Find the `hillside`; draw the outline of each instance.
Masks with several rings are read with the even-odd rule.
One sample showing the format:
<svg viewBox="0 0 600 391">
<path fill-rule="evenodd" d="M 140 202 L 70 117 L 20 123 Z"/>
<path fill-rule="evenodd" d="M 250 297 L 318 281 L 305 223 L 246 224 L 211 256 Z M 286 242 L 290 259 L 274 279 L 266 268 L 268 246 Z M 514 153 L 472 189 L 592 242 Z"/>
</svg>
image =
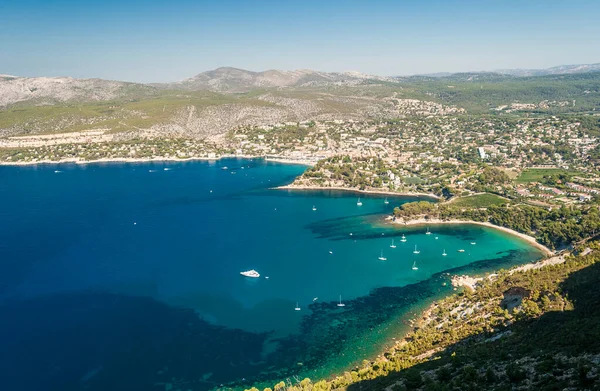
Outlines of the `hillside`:
<svg viewBox="0 0 600 391">
<path fill-rule="evenodd" d="M 292 71 L 272 70 L 260 72 L 255 72 L 229 67 L 222 67 L 217 69 L 201 73 L 193 77 L 179 82 L 155 85 L 163 88 L 193 90 L 208 90 L 220 92 L 246 92 L 254 89 L 286 87 L 312 87 L 336 85 L 359 85 L 368 80 L 392 81 L 394 79 L 349 72 L 345 73 L 328 73 L 309 70 L 296 70 Z"/>
<path fill-rule="evenodd" d="M 0 75 L 0 107 L 27 101 L 32 104 L 39 105 L 50 105 L 67 102 L 93 102 L 123 99 L 137 99 L 153 95 L 156 88 L 140 84 L 96 79 L 78 79 L 67 77 L 48 77 L 28 78 L 4 75 Z"/>
</svg>

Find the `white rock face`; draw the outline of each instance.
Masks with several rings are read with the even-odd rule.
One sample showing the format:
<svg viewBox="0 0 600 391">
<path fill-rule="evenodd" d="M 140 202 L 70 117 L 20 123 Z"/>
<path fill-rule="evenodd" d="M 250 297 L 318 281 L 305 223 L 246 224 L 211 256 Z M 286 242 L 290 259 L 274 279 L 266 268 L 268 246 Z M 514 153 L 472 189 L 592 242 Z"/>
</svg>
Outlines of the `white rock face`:
<svg viewBox="0 0 600 391">
<path fill-rule="evenodd" d="M 19 102 L 31 100 L 39 100 L 41 104 L 48 104 L 73 100 L 78 100 L 95 101 L 112 99 L 118 96 L 119 90 L 128 84 L 123 82 L 109 81 L 97 79 L 76 79 L 68 77 L 49 77 L 29 78 L 0 75 L 0 107 L 5 106 Z"/>
</svg>

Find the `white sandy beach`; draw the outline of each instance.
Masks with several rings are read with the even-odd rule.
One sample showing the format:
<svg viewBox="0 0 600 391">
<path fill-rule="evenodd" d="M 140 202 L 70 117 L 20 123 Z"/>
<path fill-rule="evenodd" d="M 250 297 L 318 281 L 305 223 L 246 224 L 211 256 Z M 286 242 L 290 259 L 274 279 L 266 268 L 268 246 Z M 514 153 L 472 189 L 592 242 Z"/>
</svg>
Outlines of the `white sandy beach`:
<svg viewBox="0 0 600 391">
<path fill-rule="evenodd" d="M 420 219 L 408 220 L 409 221 L 396 220 L 393 224 L 408 226 L 427 225 L 454 224 L 454 225 L 467 224 L 479 225 L 484 226 L 502 231 L 518 237 L 530 243 L 534 246 L 543 251 L 546 256 L 552 255 L 555 253 L 547 247 L 537 242 L 534 237 L 500 226 L 498 226 L 488 222 L 482 222 L 467 220 L 455 220 L 427 219 L 421 218 Z"/>
<path fill-rule="evenodd" d="M 175 162 L 198 161 L 214 161 L 222 159 L 263 159 L 267 161 L 289 164 L 305 165 L 310 166 L 315 164 L 308 160 L 299 160 L 261 156 L 241 155 L 222 155 L 217 157 L 189 157 L 185 158 L 169 157 L 135 158 L 106 158 L 90 160 L 86 160 L 78 158 L 68 158 L 56 160 L 22 161 L 8 162 L 6 161 L 0 162 L 0 165 L 11 166 L 22 166 L 42 164 L 55 164 L 68 163 L 81 164 L 104 163 L 133 163 L 156 162 Z"/>
</svg>

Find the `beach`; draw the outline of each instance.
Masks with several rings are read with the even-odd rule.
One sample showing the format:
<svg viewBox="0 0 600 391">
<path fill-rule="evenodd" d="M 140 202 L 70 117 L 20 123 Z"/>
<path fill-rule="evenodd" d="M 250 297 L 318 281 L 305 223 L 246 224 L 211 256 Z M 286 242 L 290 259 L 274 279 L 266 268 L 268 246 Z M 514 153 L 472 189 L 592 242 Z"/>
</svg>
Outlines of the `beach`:
<svg viewBox="0 0 600 391">
<path fill-rule="evenodd" d="M 80 158 L 67 158 L 56 160 L 22 161 L 9 162 L 5 161 L 0 162 L 0 166 L 25 166 L 43 164 L 63 164 L 67 163 L 78 164 L 109 163 L 136 163 L 159 162 L 178 162 L 201 161 L 214 161 L 224 159 L 264 159 L 265 161 L 289 164 L 304 165 L 309 166 L 314 165 L 314 162 L 307 160 L 299 160 L 261 156 L 241 155 L 221 155 L 216 157 L 189 157 L 185 158 L 169 157 L 135 158 L 106 158 L 90 160 L 84 160 Z"/>
<path fill-rule="evenodd" d="M 487 222 L 483 222 L 468 220 L 460 220 L 454 219 L 452 220 L 428 219 L 421 218 L 412 220 L 404 221 L 396 220 L 391 223 L 406 226 L 433 225 L 447 224 L 450 225 L 461 225 L 468 224 L 484 226 L 502 231 L 518 237 L 528 242 L 532 245 L 541 250 L 547 257 L 556 253 L 540 243 L 532 236 L 518 232 L 514 230 Z M 387 220 L 392 220 L 389 216 Z"/>
</svg>

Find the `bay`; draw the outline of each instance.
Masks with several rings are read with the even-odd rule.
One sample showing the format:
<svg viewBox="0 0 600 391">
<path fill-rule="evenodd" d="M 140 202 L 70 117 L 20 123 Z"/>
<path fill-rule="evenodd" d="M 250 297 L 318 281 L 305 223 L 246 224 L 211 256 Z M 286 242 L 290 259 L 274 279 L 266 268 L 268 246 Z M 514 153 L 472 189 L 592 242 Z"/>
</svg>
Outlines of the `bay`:
<svg viewBox="0 0 600 391">
<path fill-rule="evenodd" d="M 345 369 L 380 352 L 382 347 L 406 328 L 406 319 L 422 305 L 451 292 L 446 273 L 481 272 L 531 261 L 543 255 L 527 243 L 503 232 L 479 226 L 431 226 L 429 235 L 421 228 L 393 227 L 382 220 L 394 207 L 418 197 L 388 197 L 389 204 L 384 203 L 385 196 L 333 191 L 296 191 L 271 189 L 292 181 L 306 167 L 272 163 L 257 159 L 226 159 L 214 161 L 0 167 L 0 293 L 4 321 L 0 326 L 2 376 L 6 384 L 28 389 L 181 389 L 204 390 L 224 385 L 241 388 L 297 376 L 323 377 Z M 262 276 L 256 279 L 240 276 L 241 271 L 256 269 Z M 413 254 L 415 244 L 421 253 Z"/>
</svg>

